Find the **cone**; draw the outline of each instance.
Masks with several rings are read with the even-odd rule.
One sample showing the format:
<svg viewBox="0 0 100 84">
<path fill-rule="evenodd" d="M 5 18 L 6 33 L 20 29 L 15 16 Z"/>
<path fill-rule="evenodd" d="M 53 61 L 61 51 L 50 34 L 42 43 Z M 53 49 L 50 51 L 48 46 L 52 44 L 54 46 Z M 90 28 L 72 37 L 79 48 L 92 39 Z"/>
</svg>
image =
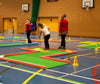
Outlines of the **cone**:
<svg viewBox="0 0 100 84">
<path fill-rule="evenodd" d="M 26 43 L 28 43 L 28 39 L 26 39 Z"/>
<path fill-rule="evenodd" d="M 95 51 L 98 51 L 98 48 L 96 44 Z"/>
<path fill-rule="evenodd" d="M 68 40 L 72 40 L 70 38 L 70 36 Z"/>
<path fill-rule="evenodd" d="M 79 66 L 77 58 L 77 56 L 75 56 L 73 64 L 73 66 Z"/>
</svg>

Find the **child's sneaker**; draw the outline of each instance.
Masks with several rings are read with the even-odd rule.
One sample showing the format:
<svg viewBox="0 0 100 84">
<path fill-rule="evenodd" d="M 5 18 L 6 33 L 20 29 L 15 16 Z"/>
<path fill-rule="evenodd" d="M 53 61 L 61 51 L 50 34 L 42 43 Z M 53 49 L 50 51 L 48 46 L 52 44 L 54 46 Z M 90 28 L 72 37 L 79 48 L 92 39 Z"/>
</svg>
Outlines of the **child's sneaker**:
<svg viewBox="0 0 100 84">
<path fill-rule="evenodd" d="M 62 46 L 61 46 L 57 49 L 62 49 Z"/>
<path fill-rule="evenodd" d="M 44 48 L 46 49 L 43 50 L 50 50 L 48 49 Z"/>
</svg>

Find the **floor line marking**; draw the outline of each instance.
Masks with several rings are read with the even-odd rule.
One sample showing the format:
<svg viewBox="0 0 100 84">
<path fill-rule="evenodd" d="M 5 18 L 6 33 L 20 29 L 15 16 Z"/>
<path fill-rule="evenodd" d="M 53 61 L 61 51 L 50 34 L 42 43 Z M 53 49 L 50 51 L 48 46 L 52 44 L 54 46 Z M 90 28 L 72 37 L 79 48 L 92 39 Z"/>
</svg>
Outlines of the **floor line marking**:
<svg viewBox="0 0 100 84">
<path fill-rule="evenodd" d="M 100 74 L 97 75 L 93 77 L 97 77 L 100 76 Z"/>
<path fill-rule="evenodd" d="M 86 54 L 76 55 L 74 56 L 69 58 L 73 58 L 76 56 L 78 57 L 81 56 L 93 54 L 94 53 L 88 53 Z M 64 58 L 66 59 L 62 59 L 64 60 L 68 59 L 68 58 Z"/>
<path fill-rule="evenodd" d="M 60 78 L 70 75 L 72 75 L 76 73 L 84 71 L 95 67 L 97 65 L 90 67 L 89 67 L 85 69 L 80 70 L 69 74 L 64 75 L 59 77 Z"/>
<path fill-rule="evenodd" d="M 94 79 L 92 78 L 82 76 L 76 75 L 71 75 L 73 76 L 82 78 L 92 80 L 94 81 Z M 98 81 L 100 81 L 99 79 Z"/>
<path fill-rule="evenodd" d="M 1 63 L 9 63 L 7 62 L 0 62 Z"/>
<path fill-rule="evenodd" d="M 96 58 L 96 56 L 92 56 L 89 58 L 93 59 L 91 58 Z"/>
<path fill-rule="evenodd" d="M 9 67 L 14 67 L 19 64 L 13 64 L 15 65 L 8 67 L 10 68 L 7 68 L 0 72 L 0 74 L 4 73 L 5 72 L 10 69 L 12 69 Z"/>
<path fill-rule="evenodd" d="M 78 58 L 80 56 L 88 55 L 95 54 L 95 51 L 94 53 L 90 53 L 79 55 L 78 54 Z M 100 53 L 100 52 L 96 52 L 99 53 Z M 74 58 L 73 56 L 72 58 Z"/>
<path fill-rule="evenodd" d="M 91 49 L 82 49 L 80 50 L 76 50 L 78 51 L 89 50 Z"/>
<path fill-rule="evenodd" d="M 21 84 L 26 84 L 37 74 L 42 71 L 44 70 L 42 69 L 39 70 L 32 75 Z"/>
<path fill-rule="evenodd" d="M 71 74 L 63 72 L 53 70 L 49 70 L 47 71 L 51 71 L 64 74 L 73 76 L 86 79 L 91 80 L 95 81 L 93 80 L 95 79 L 91 78 L 82 76 Z M 100 81 L 99 79 L 98 81 Z"/>
<path fill-rule="evenodd" d="M 86 49 L 90 49 L 88 48 L 76 48 L 79 49 L 83 50 Z M 91 48 L 90 50 L 92 50 Z"/>
<path fill-rule="evenodd" d="M 51 69 L 46 69 L 49 71 L 55 72 L 63 74 L 70 74 L 68 73 L 62 72 L 53 70 Z"/>
<path fill-rule="evenodd" d="M 62 81 L 69 83 L 68 82 L 70 83 L 77 84 L 86 84 L 84 83 L 83 83 L 71 80 L 70 79 L 58 78 L 54 76 L 49 75 L 40 73 L 36 74 L 38 75 L 50 78 Z M 19 68 L 13 67 L 10 68 L 13 69 L 25 72 L 30 73 L 36 73 L 33 71 L 31 71 Z M 7 67 L 11 67 L 9 66 L 0 64 L 0 66 Z"/>
<path fill-rule="evenodd" d="M 93 53 L 89 53 L 85 54 L 77 55 L 71 57 L 69 58 L 74 58 L 76 56 L 78 57 L 88 55 L 95 54 L 95 52 Z M 68 57 L 64 59 L 62 60 L 67 60 L 68 58 Z M 96 52 L 99 53 L 100 53 L 100 52 Z"/>
<path fill-rule="evenodd" d="M 48 69 L 48 71 L 53 71 L 54 72 L 65 74 L 65 75 L 63 75 L 65 77 L 65 75 L 68 76 L 68 75 L 75 76 L 75 77 L 80 77 L 80 78 L 89 79 L 89 80 L 94 80 L 95 79 L 89 78 L 89 77 L 79 76 L 79 75 L 74 75 L 74 73 L 70 73 L 70 74 L 69 73 L 61 72 L 60 71 L 50 70 Z M 89 68 L 85 69 L 84 70 L 87 70 L 95 67 L 96 65 L 92 67 L 89 67 Z M 80 72 L 83 71 L 83 70 L 80 70 Z M 98 80 L 99 82 L 100 80 Z M 79 72 L 79 71 L 78 72 Z M 75 72 L 76 73 L 76 72 Z M 60 77 L 59 78 L 60 78 Z"/>
</svg>

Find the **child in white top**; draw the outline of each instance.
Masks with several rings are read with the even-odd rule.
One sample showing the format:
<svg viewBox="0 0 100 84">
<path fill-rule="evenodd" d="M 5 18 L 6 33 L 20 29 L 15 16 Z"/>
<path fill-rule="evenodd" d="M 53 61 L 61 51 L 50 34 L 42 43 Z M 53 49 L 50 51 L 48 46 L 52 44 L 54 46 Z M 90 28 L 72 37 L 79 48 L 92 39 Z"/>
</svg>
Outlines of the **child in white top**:
<svg viewBox="0 0 100 84">
<path fill-rule="evenodd" d="M 41 29 L 42 33 L 43 31 L 44 38 L 45 50 L 49 50 L 49 42 L 48 41 L 50 37 L 50 34 L 49 29 L 51 28 L 46 26 L 42 23 L 38 23 L 38 25 Z"/>
</svg>

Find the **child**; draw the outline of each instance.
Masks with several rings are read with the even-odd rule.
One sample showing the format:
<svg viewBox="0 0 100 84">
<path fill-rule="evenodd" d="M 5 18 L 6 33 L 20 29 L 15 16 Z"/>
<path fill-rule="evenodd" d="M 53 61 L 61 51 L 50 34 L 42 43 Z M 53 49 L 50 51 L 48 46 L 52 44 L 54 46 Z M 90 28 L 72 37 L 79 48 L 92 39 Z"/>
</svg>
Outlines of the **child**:
<svg viewBox="0 0 100 84">
<path fill-rule="evenodd" d="M 30 21 L 29 19 L 26 19 L 26 30 L 25 31 L 27 35 L 28 43 L 32 43 L 30 39 L 31 30 L 31 26 Z"/>
<path fill-rule="evenodd" d="M 49 29 L 51 28 L 46 26 L 42 23 L 38 23 L 38 25 L 41 29 L 42 33 L 43 31 L 44 39 L 45 49 L 43 50 L 49 50 L 49 45 L 48 41 L 50 37 L 50 34 Z"/>
<path fill-rule="evenodd" d="M 67 49 L 65 48 L 66 46 L 65 38 L 68 33 L 68 21 L 66 19 L 66 14 L 64 14 L 61 19 L 59 29 L 59 36 L 61 36 L 61 44 L 59 48 L 60 49 Z"/>
</svg>

